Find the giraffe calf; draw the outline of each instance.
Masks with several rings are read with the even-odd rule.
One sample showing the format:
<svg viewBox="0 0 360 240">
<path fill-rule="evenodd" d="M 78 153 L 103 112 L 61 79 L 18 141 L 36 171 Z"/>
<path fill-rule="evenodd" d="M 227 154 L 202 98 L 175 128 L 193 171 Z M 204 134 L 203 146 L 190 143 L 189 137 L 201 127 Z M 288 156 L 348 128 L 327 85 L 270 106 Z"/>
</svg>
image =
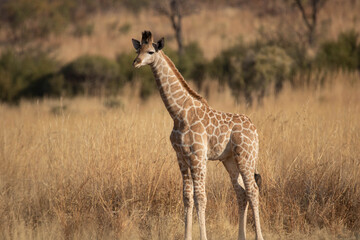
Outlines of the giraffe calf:
<svg viewBox="0 0 360 240">
<path fill-rule="evenodd" d="M 246 239 L 246 227 L 247 209 L 250 202 L 254 216 L 256 231 L 256 239 L 263 239 L 260 226 L 259 207 L 259 188 L 261 184 L 261 176 L 255 172 L 256 162 L 258 158 L 258 149 L 259 143 L 257 131 L 250 119 L 244 115 L 218 111 L 209 106 L 206 100 L 193 90 L 189 86 L 170 59 L 166 56 L 162 50 L 164 46 L 164 38 L 154 43 L 151 32 L 143 31 L 141 42 L 132 39 L 133 45 L 137 52 L 137 56 L 132 64 L 137 68 L 149 64 L 154 75 L 159 92 L 165 106 L 174 122 L 174 126 L 170 136 L 170 140 L 176 153 L 183 180 L 183 197 L 185 212 L 185 239 L 190 240 L 192 236 L 192 218 L 193 206 L 195 205 L 199 220 L 201 240 L 206 240 L 205 212 L 207 199 L 205 191 L 206 167 L 208 160 L 220 160 L 228 172 L 236 194 L 239 207 L 239 239 Z"/>
</svg>

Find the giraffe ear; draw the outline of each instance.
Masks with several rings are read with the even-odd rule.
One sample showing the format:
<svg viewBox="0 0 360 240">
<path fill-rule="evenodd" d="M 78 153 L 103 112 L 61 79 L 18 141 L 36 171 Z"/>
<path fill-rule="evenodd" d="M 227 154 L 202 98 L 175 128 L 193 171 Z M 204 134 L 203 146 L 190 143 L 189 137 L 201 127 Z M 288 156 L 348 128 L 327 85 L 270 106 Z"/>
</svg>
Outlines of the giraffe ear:
<svg viewBox="0 0 360 240">
<path fill-rule="evenodd" d="M 135 49 L 135 50 L 139 50 L 141 45 L 139 41 L 134 39 L 132 39 L 132 43 Z"/>
<path fill-rule="evenodd" d="M 164 45 L 164 37 L 162 37 L 157 43 L 157 49 L 159 50 L 163 49 Z"/>
<path fill-rule="evenodd" d="M 157 53 L 158 50 L 158 47 L 156 43 L 152 43 L 152 45 Z"/>
</svg>

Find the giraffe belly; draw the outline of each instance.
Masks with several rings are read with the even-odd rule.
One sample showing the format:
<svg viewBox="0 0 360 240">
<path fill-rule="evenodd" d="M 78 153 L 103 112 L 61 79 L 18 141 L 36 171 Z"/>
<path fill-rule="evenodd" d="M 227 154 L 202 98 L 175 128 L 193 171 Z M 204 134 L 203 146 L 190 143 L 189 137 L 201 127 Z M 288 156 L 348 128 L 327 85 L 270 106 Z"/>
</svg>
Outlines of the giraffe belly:
<svg viewBox="0 0 360 240">
<path fill-rule="evenodd" d="M 218 143 L 214 145 L 210 144 L 209 143 L 207 155 L 208 160 L 223 160 L 231 156 L 231 145 L 230 141 L 227 141 L 223 143 L 222 144 Z"/>
</svg>

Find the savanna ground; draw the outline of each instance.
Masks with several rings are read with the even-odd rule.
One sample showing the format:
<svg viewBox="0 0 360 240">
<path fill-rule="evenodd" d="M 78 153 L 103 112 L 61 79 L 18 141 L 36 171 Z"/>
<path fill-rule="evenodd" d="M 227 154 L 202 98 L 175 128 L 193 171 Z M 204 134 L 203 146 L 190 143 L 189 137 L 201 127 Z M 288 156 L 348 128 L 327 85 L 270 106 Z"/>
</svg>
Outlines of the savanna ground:
<svg viewBox="0 0 360 240">
<path fill-rule="evenodd" d="M 122 97 L 123 106 L 109 108 L 104 99 L 96 98 L 83 98 L 22 102 L 18 108 L 0 104 L 0 189 L 0 235 L 2 239 L 182 239 L 183 232 L 182 182 L 175 155 L 168 138 L 173 124 L 158 95 L 141 105 L 129 95 Z M 262 228 L 266 239 L 359 239 L 360 213 L 360 150 L 360 101 L 359 86 L 351 84 L 351 80 L 359 76 L 345 73 L 331 74 L 333 84 L 324 88 L 295 91 L 287 87 L 277 98 L 270 96 L 266 98 L 262 107 L 247 108 L 243 105 L 235 105 L 228 91 L 220 93 L 214 92 L 209 100 L 210 104 L 221 110 L 246 113 L 258 127 L 260 136 L 260 159 L 257 167 L 263 178 L 263 186 L 260 199 Z M 208 165 L 207 188 L 208 201 L 207 210 L 207 220 L 209 239 L 237 239 L 237 205 L 228 176 L 221 163 L 210 161 Z M 254 237 L 251 213 L 247 231 L 250 237 Z M 194 237 L 198 238 L 198 227 L 194 225 Z"/>
<path fill-rule="evenodd" d="M 0 103 L 0 239 L 182 239 L 184 231 L 181 175 L 169 139 L 173 123 L 157 93 L 145 102 L 136 97 L 138 89 L 135 85 L 127 85 L 116 99 L 103 97 L 83 97 L 21 101 L 18 107 Z M 257 127 L 260 137 L 260 156 L 257 168 L 264 181 L 260 199 L 260 216 L 265 239 L 360 239 L 360 99 L 359 72 L 323 71 L 325 85 L 312 85 L 294 89 L 289 85 L 276 97 L 271 94 L 265 97 L 263 106 L 246 107 L 242 100 L 236 104 L 228 88 L 219 92 L 216 82 L 206 81 L 210 85 L 209 104 L 219 110 L 248 114 Z M 209 60 L 241 39 L 247 42 L 278 33 L 300 34 L 304 28 L 300 15 L 260 16 L 247 9 L 214 6 L 184 18 L 184 42 L 197 41 Z M 176 47 L 169 21 L 151 11 L 144 11 L 136 15 L 124 11 L 119 13 L 98 14 L 87 21 L 95 25 L 93 35 L 76 38 L 69 33 L 41 40 L 42 47 L 57 46 L 52 55 L 64 63 L 84 54 L 98 54 L 112 58 L 118 53 L 132 51 L 131 38 L 139 38 L 142 30 L 152 30 L 157 37 L 166 36 L 169 46 Z M 228 175 L 220 162 L 210 160 L 208 164 L 207 185 L 207 229 L 209 239 L 236 239 L 238 225 L 236 200 Z M 359 1 L 332 1 L 319 13 L 321 39 L 335 39 L 340 32 L 350 29 L 359 30 Z M 126 34 L 110 31 L 113 24 L 117 27 L 131 26 Z M 254 238 L 252 215 L 249 210 L 248 238 Z M 193 236 L 198 239 L 198 227 L 195 220 Z M 318 76 L 312 76 L 313 83 Z M 0 33 L 2 39 L 7 37 Z"/>
</svg>

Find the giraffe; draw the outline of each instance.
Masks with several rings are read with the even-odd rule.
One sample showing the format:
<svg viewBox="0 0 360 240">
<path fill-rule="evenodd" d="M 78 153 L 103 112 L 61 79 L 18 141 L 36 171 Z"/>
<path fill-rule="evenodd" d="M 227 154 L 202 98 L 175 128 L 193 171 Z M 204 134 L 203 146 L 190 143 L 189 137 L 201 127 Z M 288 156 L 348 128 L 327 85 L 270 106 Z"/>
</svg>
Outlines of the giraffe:
<svg viewBox="0 0 360 240">
<path fill-rule="evenodd" d="M 141 42 L 132 38 L 133 45 L 137 53 L 133 66 L 137 68 L 149 64 L 156 79 L 156 84 L 166 108 L 174 122 L 174 126 L 170 136 L 170 140 L 176 154 L 183 181 L 183 197 L 185 217 L 185 239 L 190 240 L 192 236 L 192 217 L 194 202 L 197 211 L 200 229 L 200 240 L 206 240 L 205 212 L 207 199 L 205 191 L 206 168 L 207 160 L 220 160 L 223 164 L 230 176 L 231 181 L 236 194 L 239 208 L 239 232 L 238 239 L 244 240 L 246 236 L 246 230 L 247 210 L 249 203 L 253 211 L 256 230 L 256 239 L 263 240 L 260 224 L 259 209 L 259 197 L 260 175 L 255 173 L 255 167 L 258 156 L 258 135 L 255 126 L 247 116 L 238 114 L 220 112 L 210 107 L 205 99 L 193 90 L 189 86 L 170 59 L 166 56 L 162 50 L 164 46 L 164 37 L 155 43 L 150 31 L 143 31 Z"/>
</svg>

